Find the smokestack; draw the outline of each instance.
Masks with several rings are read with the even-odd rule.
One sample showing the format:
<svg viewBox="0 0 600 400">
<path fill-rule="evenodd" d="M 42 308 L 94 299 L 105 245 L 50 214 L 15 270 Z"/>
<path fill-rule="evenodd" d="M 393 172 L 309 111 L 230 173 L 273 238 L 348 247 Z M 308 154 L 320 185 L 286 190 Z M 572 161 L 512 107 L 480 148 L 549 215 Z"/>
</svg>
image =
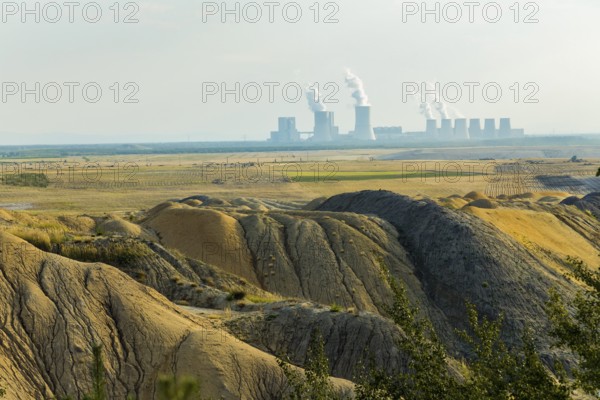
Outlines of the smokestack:
<svg viewBox="0 0 600 400">
<path fill-rule="evenodd" d="M 314 114 L 315 119 L 315 123 L 313 140 L 322 142 L 329 141 L 333 141 L 332 137 L 334 122 L 334 117 L 333 112 L 321 111 L 316 111 Z"/>
<path fill-rule="evenodd" d="M 278 124 L 279 132 L 291 132 L 296 131 L 296 121 L 294 117 L 280 117 L 278 120 Z"/>
<path fill-rule="evenodd" d="M 436 137 L 438 132 L 436 131 L 438 130 L 437 125 L 437 121 L 434 119 L 427 119 L 426 131 L 426 135 L 429 137 Z"/>
<path fill-rule="evenodd" d="M 454 137 L 454 134 L 452 126 L 452 120 L 448 119 L 442 119 L 440 131 L 440 137 L 450 139 Z"/>
<path fill-rule="evenodd" d="M 486 119 L 485 122 L 484 133 L 484 137 L 487 138 L 494 138 L 496 135 L 496 123 L 495 119 Z"/>
<path fill-rule="evenodd" d="M 471 119 L 470 121 L 469 132 L 470 138 L 481 138 L 482 136 L 481 120 L 479 119 Z"/>
<path fill-rule="evenodd" d="M 457 139 L 469 139 L 469 134 L 467 126 L 467 120 L 463 118 L 455 120 L 454 137 Z"/>
<path fill-rule="evenodd" d="M 512 136 L 512 131 L 511 122 L 510 118 L 501 118 L 500 121 L 499 136 L 502 137 L 508 137 Z"/>
<path fill-rule="evenodd" d="M 364 140 L 375 141 L 376 139 L 371 123 L 371 106 L 366 106 L 360 105 L 355 107 L 355 111 L 356 121 L 354 133 L 354 139 L 359 140 Z"/>
</svg>

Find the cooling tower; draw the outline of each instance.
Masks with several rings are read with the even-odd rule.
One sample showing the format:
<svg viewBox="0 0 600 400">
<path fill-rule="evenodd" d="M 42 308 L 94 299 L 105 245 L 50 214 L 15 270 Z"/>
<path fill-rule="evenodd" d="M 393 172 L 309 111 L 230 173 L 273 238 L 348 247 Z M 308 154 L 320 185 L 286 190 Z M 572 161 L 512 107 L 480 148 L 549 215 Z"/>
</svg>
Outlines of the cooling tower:
<svg viewBox="0 0 600 400">
<path fill-rule="evenodd" d="M 481 138 L 482 136 L 481 120 L 479 119 L 471 119 L 470 122 L 469 129 L 469 133 L 471 138 Z"/>
<path fill-rule="evenodd" d="M 429 119 L 427 120 L 426 131 L 426 135 L 429 137 L 436 137 L 438 132 L 437 131 L 437 121 L 434 119 Z"/>
<path fill-rule="evenodd" d="M 450 139 L 454 137 L 454 131 L 452 125 L 452 120 L 448 119 L 442 119 L 441 124 L 440 133 L 439 137 L 446 139 Z"/>
<path fill-rule="evenodd" d="M 456 119 L 455 122 L 454 133 L 454 137 L 457 139 L 469 139 L 469 134 L 467 126 L 467 120 L 462 118 L 460 119 Z"/>
<path fill-rule="evenodd" d="M 354 133 L 354 139 L 359 140 L 364 140 L 375 141 L 376 139 L 371 123 L 371 106 L 356 106 L 355 110 L 356 120 L 355 128 Z"/>
<path fill-rule="evenodd" d="M 494 138 L 496 135 L 496 123 L 495 119 L 486 119 L 485 122 L 484 133 L 484 137 L 487 138 Z"/>
<path fill-rule="evenodd" d="M 278 124 L 279 132 L 289 132 L 296 131 L 296 119 L 293 117 L 280 117 L 278 120 Z"/>
<path fill-rule="evenodd" d="M 511 122 L 510 118 L 501 118 L 500 120 L 499 135 L 501 137 L 508 137 L 512 136 L 512 131 Z"/>
<path fill-rule="evenodd" d="M 334 117 L 333 112 L 321 111 L 316 111 L 314 114 L 315 119 L 315 123 L 313 140 L 322 142 L 327 141 L 332 141 L 332 137 L 334 122 Z"/>
</svg>

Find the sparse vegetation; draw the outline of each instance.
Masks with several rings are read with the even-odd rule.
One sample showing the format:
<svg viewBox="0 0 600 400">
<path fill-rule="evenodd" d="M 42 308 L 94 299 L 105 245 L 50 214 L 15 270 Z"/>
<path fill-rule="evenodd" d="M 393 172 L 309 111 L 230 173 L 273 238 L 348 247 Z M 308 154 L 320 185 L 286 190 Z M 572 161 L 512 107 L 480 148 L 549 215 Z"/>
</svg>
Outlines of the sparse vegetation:
<svg viewBox="0 0 600 400">
<path fill-rule="evenodd" d="M 558 345 L 569 348 L 579 356 L 580 361 L 579 370 L 575 371 L 576 384 L 588 393 L 600 397 L 600 271 L 593 272 L 581 260 L 568 257 L 567 261 L 573 271 L 571 276 L 585 284 L 588 288 L 578 293 L 572 304 L 575 314 L 571 314 L 564 300 L 556 291 L 552 291 L 550 300 L 547 306 L 547 311 L 553 327 L 551 333 L 558 341 Z"/>
<path fill-rule="evenodd" d="M 52 245 L 49 235 L 45 232 L 38 230 L 18 227 L 16 228 L 9 229 L 9 233 L 10 233 L 26 241 L 41 250 L 46 251 L 51 251 Z"/>
<path fill-rule="evenodd" d="M 240 290 L 237 290 L 230 292 L 227 297 L 227 301 L 236 301 L 243 300 L 245 297 L 246 299 L 246 292 Z"/>
<path fill-rule="evenodd" d="M 65 257 L 84 262 L 101 262 L 119 266 L 128 264 L 139 260 L 151 254 L 150 250 L 146 246 L 141 243 L 133 241 L 93 241 L 95 242 L 78 244 L 72 243 L 66 243 L 59 246 L 58 253 Z"/>
<path fill-rule="evenodd" d="M 49 186 L 50 182 L 48 178 L 45 174 L 39 173 L 21 173 L 19 174 L 5 174 L 2 178 L 2 183 L 6 185 L 22 187 L 32 187 L 45 188 Z"/>
<path fill-rule="evenodd" d="M 318 330 L 314 330 L 311 336 L 304 366 L 304 371 L 300 371 L 293 368 L 290 363 L 282 359 L 278 359 L 278 363 L 286 377 L 290 388 L 285 399 L 288 400 L 334 400 L 343 398 L 335 390 L 329 378 L 329 360 L 325 354 L 323 337 Z"/>
<path fill-rule="evenodd" d="M 106 374 L 102 352 L 102 345 L 92 344 L 92 366 L 91 370 L 92 386 L 92 393 L 83 396 L 83 400 L 107 400 L 106 385 Z M 72 400 L 73 397 L 69 395 L 60 400 Z"/>
<path fill-rule="evenodd" d="M 391 320 L 402 329 L 405 335 L 397 345 L 409 358 L 407 371 L 393 374 L 383 369 L 363 367 L 358 377 L 357 400 L 409 399 L 414 400 L 444 399 L 451 400 L 478 400 L 539 399 L 566 400 L 570 398 L 571 388 L 561 380 L 555 379 L 542 363 L 530 336 L 525 334 L 523 348 L 519 350 L 509 350 L 500 338 L 502 316 L 494 321 L 480 318 L 474 306 L 469 304 L 468 309 L 471 332 L 460 332 L 463 339 L 472 349 L 475 356 L 474 360 L 464 368 L 462 381 L 458 379 L 450 373 L 446 350 L 437 337 L 429 321 L 418 317 L 420 311 L 410 305 L 404 288 L 387 273 L 387 279 L 394 294 L 393 305 L 385 308 Z M 381 260 L 382 269 L 386 268 Z"/>
<path fill-rule="evenodd" d="M 184 400 L 201 399 L 200 394 L 200 384 L 195 378 L 189 377 L 161 376 L 158 381 L 158 387 L 157 394 L 159 400 Z"/>
<path fill-rule="evenodd" d="M 337 313 L 342 311 L 342 307 L 340 305 L 333 303 L 330 307 L 330 311 L 333 313 Z"/>
</svg>

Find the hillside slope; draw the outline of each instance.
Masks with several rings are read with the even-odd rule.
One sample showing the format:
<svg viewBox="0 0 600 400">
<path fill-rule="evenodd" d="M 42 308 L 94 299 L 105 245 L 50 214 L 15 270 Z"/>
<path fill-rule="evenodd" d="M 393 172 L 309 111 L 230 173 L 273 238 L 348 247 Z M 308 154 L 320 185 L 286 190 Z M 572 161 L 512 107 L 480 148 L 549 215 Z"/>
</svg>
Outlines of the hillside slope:
<svg viewBox="0 0 600 400">
<path fill-rule="evenodd" d="M 189 375 L 201 380 L 204 395 L 227 399 L 253 398 L 276 398 L 282 384 L 281 372 L 273 357 L 239 341 L 204 318 L 183 311 L 153 290 L 136 282 L 114 268 L 100 264 L 84 264 L 40 251 L 9 234 L 1 233 L 0 240 L 3 249 L 10 247 L 19 251 L 4 251 L 0 269 L 0 375 L 4 381 L 9 399 L 47 399 L 69 394 L 80 397 L 91 388 L 89 349 L 92 343 L 102 344 L 106 363 L 109 399 L 123 399 L 131 393 L 141 400 L 154 398 L 156 381 L 160 374 Z"/>
</svg>

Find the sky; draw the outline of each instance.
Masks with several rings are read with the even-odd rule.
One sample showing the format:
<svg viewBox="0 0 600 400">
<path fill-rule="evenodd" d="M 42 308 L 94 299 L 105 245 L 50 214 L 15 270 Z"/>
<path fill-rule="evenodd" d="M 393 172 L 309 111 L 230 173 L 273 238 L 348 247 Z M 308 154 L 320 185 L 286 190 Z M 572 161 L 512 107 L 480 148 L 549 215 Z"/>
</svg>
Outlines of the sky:
<svg viewBox="0 0 600 400">
<path fill-rule="evenodd" d="M 600 54 L 598 50 L 600 3 L 594 0 L 519 2 L 514 1 L 483 2 L 472 11 L 462 2 L 438 2 L 438 12 L 424 13 L 420 3 L 389 0 L 299 1 L 225 2 L 227 10 L 239 9 L 239 22 L 236 13 L 224 13 L 222 2 L 180 0 L 119 2 L 101 0 L 96 3 L 82 1 L 71 9 L 62 3 L 26 1 L 28 14 L 18 2 L 0 2 L 0 131 L 3 144 L 33 144 L 265 140 L 276 127 L 278 116 L 296 116 L 299 130 L 311 131 L 313 118 L 306 99 L 296 95 L 298 88 L 319 87 L 322 95 L 329 95 L 327 109 L 334 112 L 342 133 L 353 129 L 354 101 L 345 83 L 347 68 L 361 78 L 370 101 L 374 126 L 402 126 L 405 131 L 423 131 L 425 118 L 420 112 L 420 96 L 408 93 L 413 83 L 446 86 L 446 93 L 439 98 L 446 103 L 452 117 L 479 118 L 511 117 L 514 128 L 524 128 L 528 134 L 600 133 L 600 97 Z M 224 99 L 214 90 L 229 89 Z M 427 1 L 427 8 L 434 11 L 436 2 Z M 503 14 L 498 22 L 492 23 L 498 10 Z M 472 100 L 465 82 L 474 87 Z M 298 9 L 303 14 L 293 24 Z M 257 86 L 263 94 L 257 101 Z"/>
</svg>

